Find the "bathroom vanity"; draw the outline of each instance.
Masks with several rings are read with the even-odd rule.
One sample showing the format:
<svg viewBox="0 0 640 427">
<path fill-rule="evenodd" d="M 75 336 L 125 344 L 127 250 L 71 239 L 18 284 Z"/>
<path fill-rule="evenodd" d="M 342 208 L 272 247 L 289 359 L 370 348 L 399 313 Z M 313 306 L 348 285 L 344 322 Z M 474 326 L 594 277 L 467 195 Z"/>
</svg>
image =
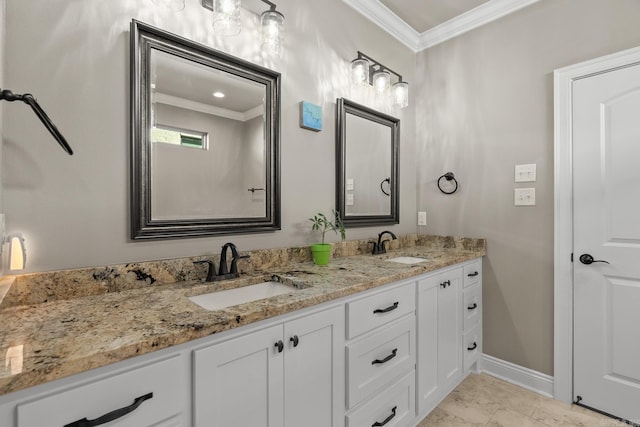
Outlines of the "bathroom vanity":
<svg viewBox="0 0 640 427">
<path fill-rule="evenodd" d="M 147 287 L 0 309 L 0 319 L 6 327 L 0 334 L 0 343 L 7 367 L 0 382 L 0 425 L 11 427 L 60 426 L 80 427 L 110 420 L 109 426 L 320 426 L 414 426 L 444 398 L 470 371 L 477 370 L 482 348 L 482 243 L 472 247 L 449 247 L 415 246 L 391 250 L 385 256 L 357 255 L 337 258 L 325 269 L 308 262 L 291 262 L 272 267 L 268 274 L 292 282 L 290 293 L 211 311 L 194 304 L 188 297 L 218 290 L 220 285 L 197 282 Z M 264 270 L 247 273 L 235 285 L 244 285 L 264 279 Z"/>
</svg>

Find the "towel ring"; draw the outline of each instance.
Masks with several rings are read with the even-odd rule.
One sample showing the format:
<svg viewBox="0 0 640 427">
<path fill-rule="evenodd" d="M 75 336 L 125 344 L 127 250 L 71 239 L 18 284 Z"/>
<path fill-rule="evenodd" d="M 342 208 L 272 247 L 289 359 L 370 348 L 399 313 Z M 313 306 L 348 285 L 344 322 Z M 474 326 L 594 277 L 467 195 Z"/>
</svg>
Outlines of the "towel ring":
<svg viewBox="0 0 640 427">
<path fill-rule="evenodd" d="M 456 192 L 458 188 L 458 183 L 454 176 L 453 172 L 448 172 L 441 176 L 440 176 L 437 182 L 438 187 L 441 192 L 445 194 L 452 194 Z M 441 182 L 444 177 L 445 181 L 445 182 L 452 181 L 454 182 L 455 186 L 452 191 L 445 191 L 442 187 Z"/>
<path fill-rule="evenodd" d="M 391 191 L 390 184 L 390 177 L 383 179 L 380 184 L 380 188 L 383 193 L 388 196 L 390 196 L 390 189 Z M 389 186 L 389 192 L 385 191 L 384 187 L 383 186 L 385 182 L 387 182 Z"/>
</svg>

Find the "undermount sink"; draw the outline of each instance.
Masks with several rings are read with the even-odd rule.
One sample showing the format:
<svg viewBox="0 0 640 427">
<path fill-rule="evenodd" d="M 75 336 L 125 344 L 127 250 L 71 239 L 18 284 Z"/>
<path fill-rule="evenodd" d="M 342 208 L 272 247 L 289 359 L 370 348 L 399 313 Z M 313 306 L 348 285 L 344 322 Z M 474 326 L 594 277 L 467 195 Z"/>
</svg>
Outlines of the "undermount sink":
<svg viewBox="0 0 640 427">
<path fill-rule="evenodd" d="M 392 258 L 386 260 L 386 261 L 399 263 L 404 264 L 415 264 L 424 262 L 429 261 L 425 258 L 414 257 L 408 256 L 402 256 L 398 257 Z"/>
<path fill-rule="evenodd" d="M 246 286 L 189 297 L 191 301 L 208 310 L 219 310 L 228 307 L 288 293 L 295 291 L 294 287 L 274 281 L 268 281 L 252 285 Z"/>
</svg>

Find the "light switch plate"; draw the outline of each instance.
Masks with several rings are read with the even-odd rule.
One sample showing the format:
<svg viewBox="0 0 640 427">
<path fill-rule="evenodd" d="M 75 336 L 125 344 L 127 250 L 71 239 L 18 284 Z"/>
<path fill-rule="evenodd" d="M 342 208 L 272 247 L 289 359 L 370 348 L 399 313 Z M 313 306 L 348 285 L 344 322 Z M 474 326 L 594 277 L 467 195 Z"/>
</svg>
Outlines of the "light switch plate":
<svg viewBox="0 0 640 427">
<path fill-rule="evenodd" d="M 536 182 L 536 164 L 526 164 L 524 165 L 515 165 L 515 182 Z"/>
<path fill-rule="evenodd" d="M 346 182 L 346 189 L 347 191 L 351 191 L 354 190 L 354 180 L 352 179 L 347 179 Z"/>
<path fill-rule="evenodd" d="M 535 195 L 535 188 L 518 188 L 514 190 L 514 202 L 515 206 L 536 206 Z"/>
<path fill-rule="evenodd" d="M 354 195 L 352 194 L 346 194 L 346 204 L 347 206 L 351 206 L 354 205 Z"/>
</svg>

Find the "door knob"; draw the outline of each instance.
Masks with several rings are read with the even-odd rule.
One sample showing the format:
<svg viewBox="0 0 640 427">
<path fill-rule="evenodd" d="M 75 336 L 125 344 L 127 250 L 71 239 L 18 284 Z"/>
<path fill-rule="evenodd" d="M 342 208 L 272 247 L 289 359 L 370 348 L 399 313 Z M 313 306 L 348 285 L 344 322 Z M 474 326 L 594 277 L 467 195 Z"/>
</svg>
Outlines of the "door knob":
<svg viewBox="0 0 640 427">
<path fill-rule="evenodd" d="M 586 265 L 590 265 L 590 264 L 599 262 L 609 264 L 609 262 L 604 260 L 595 260 L 592 255 L 588 254 L 582 254 L 579 258 L 580 262 Z"/>
</svg>

